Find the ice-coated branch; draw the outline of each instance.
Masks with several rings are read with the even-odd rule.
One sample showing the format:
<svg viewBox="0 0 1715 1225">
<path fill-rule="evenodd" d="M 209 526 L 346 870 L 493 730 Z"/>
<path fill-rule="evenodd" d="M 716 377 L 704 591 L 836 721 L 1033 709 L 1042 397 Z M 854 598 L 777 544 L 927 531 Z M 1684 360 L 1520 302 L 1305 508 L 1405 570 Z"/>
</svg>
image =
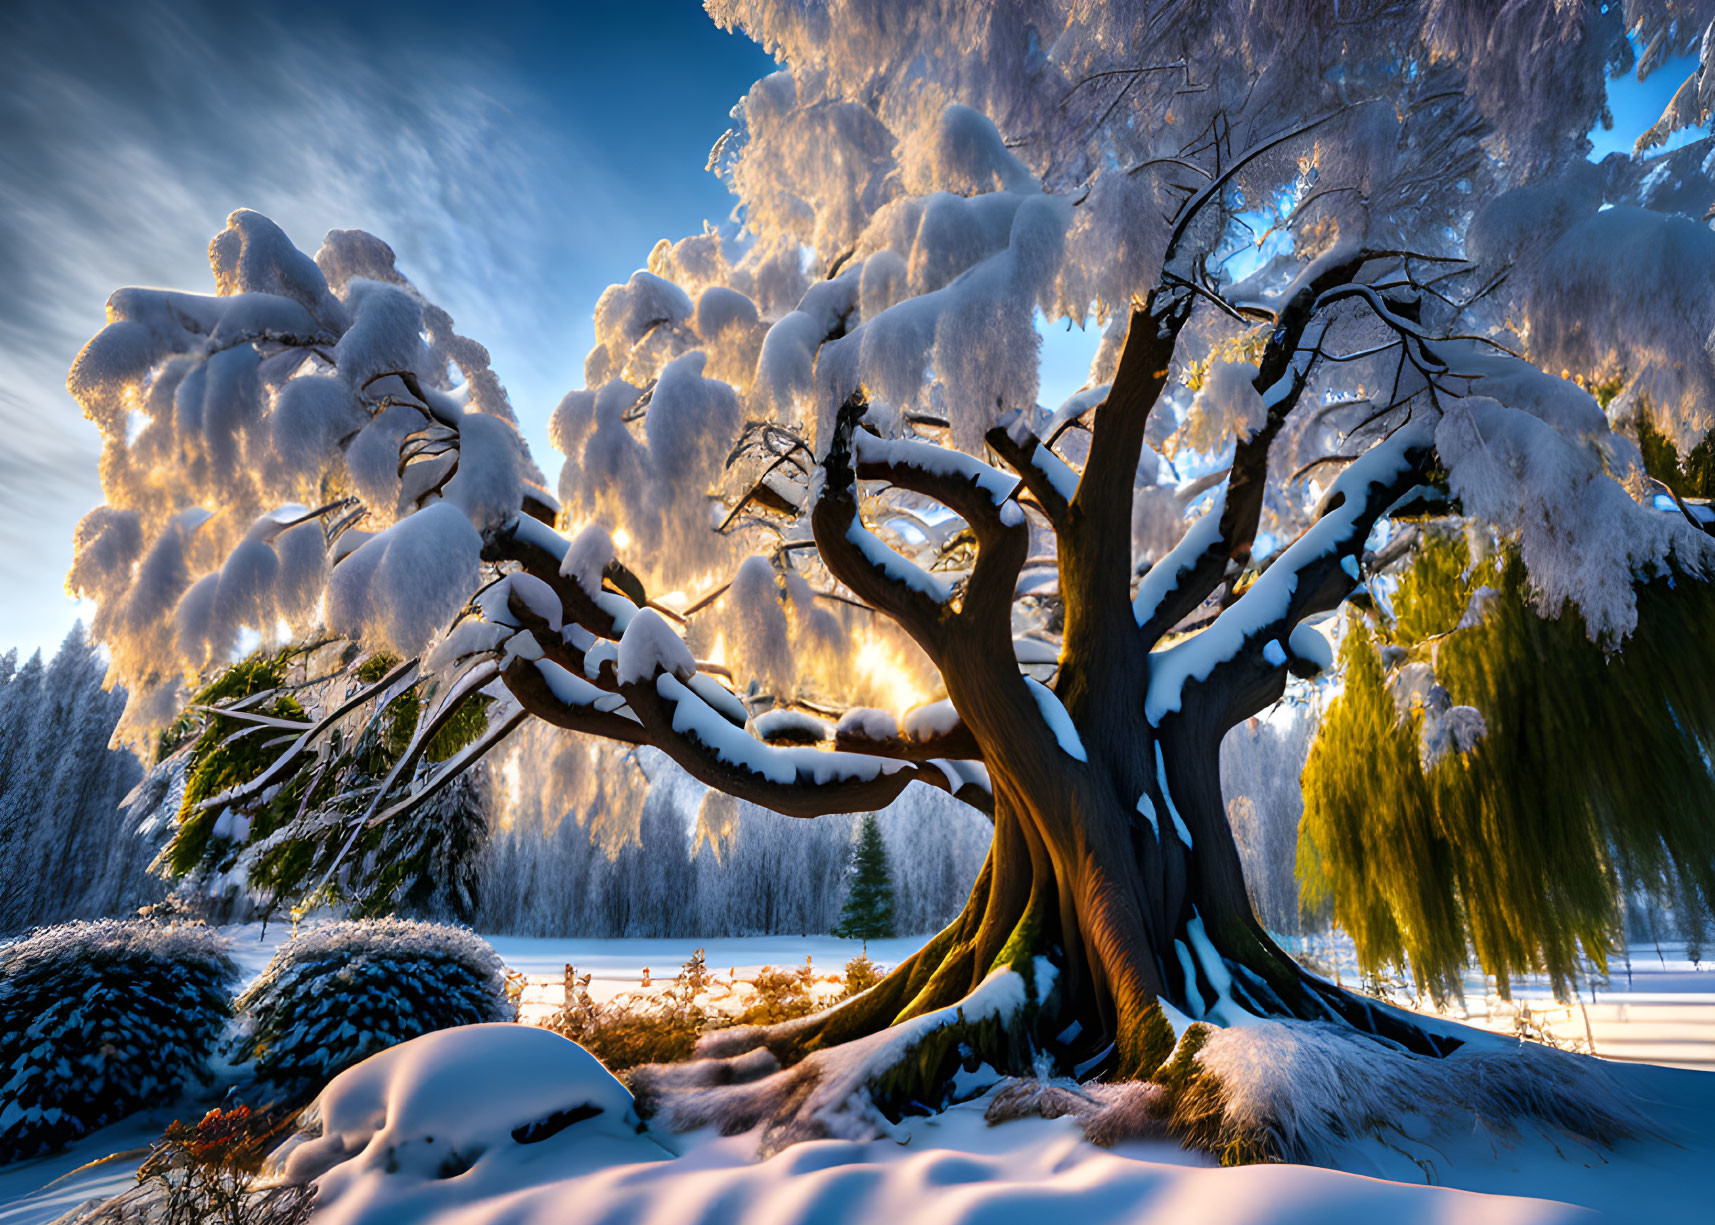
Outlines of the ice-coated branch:
<svg viewBox="0 0 1715 1225">
<path fill-rule="evenodd" d="M 324 880 L 330 879 L 362 830 L 382 825 L 407 814 L 431 798 L 461 775 L 501 742 L 531 714 L 521 708 L 509 712 L 491 724 L 477 739 L 443 763 L 421 785 L 387 808 L 366 816 L 366 820 L 360 822 L 332 864 Z M 378 791 L 378 799 L 386 796 L 386 790 Z"/>
<path fill-rule="evenodd" d="M 1300 621 L 1338 606 L 1357 584 L 1363 547 L 1372 528 L 1404 494 L 1420 482 L 1433 452 L 1433 426 L 1411 421 L 1346 468 L 1330 489 L 1316 522 L 1279 556 L 1246 592 L 1201 633 L 1171 647 L 1151 653 L 1145 714 L 1156 727 L 1172 714 L 1188 717 L 1193 706 L 1212 713 L 1222 727 L 1231 726 L 1277 699 L 1284 686 L 1288 661 L 1306 652 Z"/>
</svg>

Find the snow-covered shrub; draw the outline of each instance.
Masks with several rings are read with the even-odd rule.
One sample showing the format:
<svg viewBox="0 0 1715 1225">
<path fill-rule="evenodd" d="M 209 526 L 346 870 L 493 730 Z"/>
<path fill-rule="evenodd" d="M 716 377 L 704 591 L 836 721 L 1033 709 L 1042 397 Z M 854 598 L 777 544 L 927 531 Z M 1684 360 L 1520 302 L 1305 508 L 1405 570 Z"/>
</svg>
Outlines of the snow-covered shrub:
<svg viewBox="0 0 1715 1225">
<path fill-rule="evenodd" d="M 229 1059 L 251 1062 L 262 1086 L 287 1095 L 314 1092 L 341 1071 L 386 1048 L 433 1031 L 463 1025 L 516 1019 L 515 1005 L 508 998 L 502 964 L 493 949 L 477 935 L 455 926 L 397 919 L 336 922 L 307 931 L 284 944 L 263 973 L 235 1002 L 239 1023 L 227 1046 Z"/>
<path fill-rule="evenodd" d="M 237 973 L 223 938 L 199 926 L 106 920 L 45 928 L 0 947 L 0 1119 L 0 1163 L 48 1151 L 147 1106 L 174 1101 L 201 1068 L 229 1013 L 229 992 Z"/>
</svg>

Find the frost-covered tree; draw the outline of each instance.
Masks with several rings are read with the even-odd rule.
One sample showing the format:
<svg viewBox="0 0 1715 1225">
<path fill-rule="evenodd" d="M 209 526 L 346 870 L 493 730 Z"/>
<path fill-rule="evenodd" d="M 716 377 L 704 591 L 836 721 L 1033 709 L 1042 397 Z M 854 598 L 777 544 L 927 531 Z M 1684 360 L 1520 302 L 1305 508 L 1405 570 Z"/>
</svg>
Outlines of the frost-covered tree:
<svg viewBox="0 0 1715 1225">
<path fill-rule="evenodd" d="M 342 822 L 352 832 L 402 821 L 525 719 L 664 753 L 706 787 L 795 818 L 884 808 L 914 782 L 943 789 L 993 817 L 989 858 L 958 918 L 877 986 L 829 1012 L 771 1030 L 725 1030 L 684 1074 L 638 1073 L 644 1101 L 680 1124 L 782 1117 L 775 1141 L 862 1125 L 854 1094 L 884 1112 L 939 1099 L 961 1061 L 1147 1078 L 1174 1046 L 1170 1018 L 1319 1020 L 1386 1040 L 1367 1057 L 1448 1056 L 1454 1042 L 1302 971 L 1256 921 L 1218 783 L 1222 735 L 1279 699 L 1289 674 L 1330 666 L 1328 642 L 1311 624 L 1411 546 L 1394 520 L 1433 511 L 1515 539 L 1539 612 L 1575 607 L 1593 636 L 1616 645 L 1633 629 L 1638 579 L 1704 574 L 1711 548 L 1693 509 L 1654 510 L 1625 421 L 1646 408 L 1681 443 L 1707 428 L 1715 238 L 1698 218 L 1715 192 L 1699 153 L 1660 164 L 1583 158 L 1611 71 L 1696 43 L 1708 5 L 1231 0 L 834 5 L 796 0 L 711 0 L 715 20 L 750 32 L 786 65 L 748 92 L 710 163 L 733 187 L 740 227 L 665 243 L 598 303 L 584 382 L 553 413 L 559 499 L 545 491 L 485 352 L 405 280 L 379 239 L 335 230 L 312 259 L 257 213 L 238 211 L 211 244 L 214 296 L 122 289 L 69 384 L 105 437 L 105 504 L 81 523 L 71 587 L 96 599 L 134 734 L 177 713 L 184 675 L 226 658 L 243 627 L 267 638 L 318 629 L 395 652 L 435 686 L 429 709 L 383 782 Z M 1088 386 L 1059 407 L 1037 405 L 1037 315 L 1104 327 Z M 198 802 L 215 811 L 259 802 L 331 725 L 230 710 L 290 739 L 263 773 Z M 493 698 L 483 733 L 432 770 L 422 749 L 477 692 Z M 1577 1109 L 1522 1084 L 1509 1100 L 1589 1132 Z M 1664 122 L 1703 118 L 1701 75 Z M 1567 373 L 1617 391 L 1606 408 Z"/>
<path fill-rule="evenodd" d="M 807 823 L 703 787 L 654 750 L 639 751 L 636 765 L 604 770 L 601 755 L 582 745 L 561 746 L 558 730 L 537 724 L 516 736 L 517 761 L 498 773 L 519 778 L 518 788 L 497 787 L 489 841 L 480 865 L 478 931 L 533 936 L 717 937 L 828 932 L 838 918 L 857 818 L 837 815 Z M 937 930 L 956 915 L 986 856 L 990 828 L 986 818 L 939 790 L 913 787 L 877 819 L 894 873 L 897 930 L 918 934 Z"/>
<path fill-rule="evenodd" d="M 19 669 L 13 651 L 0 658 L 0 858 L 8 867 L 0 877 L 0 934 L 75 919 L 128 914 L 161 896 L 160 884 L 145 872 L 157 846 L 137 831 L 141 813 L 126 800 L 143 775 L 134 754 L 108 745 L 124 705 L 124 695 L 102 691 L 103 664 L 78 622 L 45 666 L 38 652 Z"/>
</svg>

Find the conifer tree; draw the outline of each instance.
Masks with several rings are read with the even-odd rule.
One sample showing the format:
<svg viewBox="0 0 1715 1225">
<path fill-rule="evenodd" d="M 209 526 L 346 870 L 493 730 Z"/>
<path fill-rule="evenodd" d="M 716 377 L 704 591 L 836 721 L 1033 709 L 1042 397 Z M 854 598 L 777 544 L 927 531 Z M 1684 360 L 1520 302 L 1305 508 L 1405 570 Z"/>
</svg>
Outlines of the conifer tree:
<svg viewBox="0 0 1715 1225">
<path fill-rule="evenodd" d="M 894 898 L 885 845 L 874 813 L 866 813 L 862 819 L 853 857 L 853 876 L 851 889 L 833 934 L 843 938 L 856 938 L 864 941 L 867 954 L 867 939 L 894 935 Z"/>
</svg>

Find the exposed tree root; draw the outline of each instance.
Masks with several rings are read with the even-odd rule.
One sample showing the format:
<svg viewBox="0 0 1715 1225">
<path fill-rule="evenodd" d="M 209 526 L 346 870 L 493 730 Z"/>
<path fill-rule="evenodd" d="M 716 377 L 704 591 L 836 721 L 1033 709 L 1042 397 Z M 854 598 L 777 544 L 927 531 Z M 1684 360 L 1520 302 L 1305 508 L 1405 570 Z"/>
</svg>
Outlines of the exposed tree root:
<svg viewBox="0 0 1715 1225">
<path fill-rule="evenodd" d="M 1534 1044 L 1470 1043 L 1443 1057 L 1421 1056 L 1338 1024 L 1266 1021 L 1224 1029 L 1192 1024 L 1157 1073 L 1147 1080 L 1079 1085 L 1069 1080 L 1014 1080 L 1001 1087 L 987 1111 L 990 1122 L 1029 1116 L 1075 1116 L 1092 1142 L 1108 1145 L 1127 1139 L 1173 1139 L 1231 1165 L 1261 1162 L 1326 1163 L 1342 1141 L 1402 1134 L 1413 1117 L 1440 1126 L 1478 1127 L 1504 1138 L 1531 1124 L 1603 1146 L 1646 1130 L 1641 1114 L 1597 1060 Z"/>
<path fill-rule="evenodd" d="M 828 1138 L 871 1139 L 908 1114 L 929 1114 L 956 1099 L 960 1070 L 973 1074 L 985 1063 L 998 1075 L 1028 1072 L 1035 1051 L 1032 1033 L 1038 1013 L 1052 994 L 1056 973 L 1046 959 L 1034 958 L 1019 969 L 1002 963 L 959 1002 L 830 1046 L 820 1046 L 785 1067 L 776 1052 L 801 1048 L 827 1029 L 840 1009 L 774 1027 L 718 1031 L 699 1042 L 696 1059 L 683 1064 L 648 1065 L 634 1070 L 630 1079 L 640 1115 L 657 1119 L 676 1132 L 714 1125 L 728 1135 L 764 1126 L 759 1147 L 765 1155 L 802 1140 Z"/>
</svg>

